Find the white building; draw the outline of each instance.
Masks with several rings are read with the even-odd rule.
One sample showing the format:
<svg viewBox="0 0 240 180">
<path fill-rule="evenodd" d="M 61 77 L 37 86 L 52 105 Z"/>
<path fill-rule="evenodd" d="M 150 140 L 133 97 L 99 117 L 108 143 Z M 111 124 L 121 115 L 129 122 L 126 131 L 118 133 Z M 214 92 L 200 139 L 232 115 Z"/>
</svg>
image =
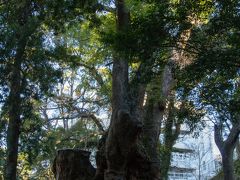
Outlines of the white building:
<svg viewBox="0 0 240 180">
<path fill-rule="evenodd" d="M 171 166 L 169 172 L 169 180 L 208 180 L 212 178 L 218 172 L 221 167 L 219 162 L 221 161 L 219 158 L 219 154 L 216 150 L 216 148 L 213 142 L 213 136 L 212 132 L 209 128 L 205 128 L 196 138 L 196 134 L 190 134 L 186 131 L 182 130 L 179 138 L 174 146 L 174 151 L 172 154 L 171 162 Z"/>
</svg>

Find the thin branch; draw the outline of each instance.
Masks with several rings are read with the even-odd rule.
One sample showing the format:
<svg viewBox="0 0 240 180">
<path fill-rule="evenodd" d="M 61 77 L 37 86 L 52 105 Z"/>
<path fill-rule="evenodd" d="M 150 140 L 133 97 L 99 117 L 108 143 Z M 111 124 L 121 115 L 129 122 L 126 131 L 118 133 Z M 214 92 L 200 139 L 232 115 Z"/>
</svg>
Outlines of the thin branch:
<svg viewBox="0 0 240 180">
<path fill-rule="evenodd" d="M 80 115 L 81 113 L 81 117 L 84 118 L 91 118 L 101 132 L 105 132 L 105 131 L 102 124 L 101 123 L 100 124 L 101 120 L 97 118 L 94 114 L 88 113 L 83 113 L 80 111 L 81 110 L 75 107 L 74 110 L 76 110 L 79 114 Z"/>
<path fill-rule="evenodd" d="M 104 11 L 108 12 L 113 13 L 115 14 L 116 12 L 116 8 L 110 7 L 111 6 L 102 5 L 101 3 L 101 10 Z"/>
</svg>

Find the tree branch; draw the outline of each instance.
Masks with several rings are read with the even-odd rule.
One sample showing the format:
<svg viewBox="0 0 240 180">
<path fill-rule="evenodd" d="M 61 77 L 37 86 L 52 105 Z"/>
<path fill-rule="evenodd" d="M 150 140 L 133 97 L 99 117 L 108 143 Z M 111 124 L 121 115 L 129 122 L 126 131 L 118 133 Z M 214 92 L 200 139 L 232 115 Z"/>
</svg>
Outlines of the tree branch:
<svg viewBox="0 0 240 180">
<path fill-rule="evenodd" d="M 225 146 L 228 147 L 233 147 L 236 143 L 238 139 L 240 132 L 240 123 L 239 123 L 235 126 L 233 126 L 231 130 L 229 135 L 228 136 L 228 137 L 225 141 Z"/>
<path fill-rule="evenodd" d="M 224 143 L 221 133 L 221 129 L 222 131 L 221 127 L 218 126 L 220 125 L 215 124 L 214 127 L 214 136 L 215 142 L 217 146 L 221 152 L 222 154 Z"/>
<path fill-rule="evenodd" d="M 100 10 L 112 13 L 116 13 L 116 8 L 115 8 L 101 4 L 100 7 L 101 5 Z"/>
</svg>

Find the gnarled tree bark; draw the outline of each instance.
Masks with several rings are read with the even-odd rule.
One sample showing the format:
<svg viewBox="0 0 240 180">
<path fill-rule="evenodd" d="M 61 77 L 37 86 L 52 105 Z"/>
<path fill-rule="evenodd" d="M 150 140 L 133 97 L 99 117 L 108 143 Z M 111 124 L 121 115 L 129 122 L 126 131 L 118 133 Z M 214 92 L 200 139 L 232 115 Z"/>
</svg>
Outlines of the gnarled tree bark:
<svg viewBox="0 0 240 180">
<path fill-rule="evenodd" d="M 58 150 L 56 157 L 55 157 L 53 165 L 52 170 L 56 179 L 57 180 L 92 180 L 95 174 L 95 169 L 91 164 L 89 160 L 90 152 L 77 149 L 64 149 L 62 150 Z"/>
<path fill-rule="evenodd" d="M 106 141 L 105 148 L 107 167 L 104 177 L 105 180 L 116 180 L 114 179 L 122 180 L 126 179 L 127 173 L 127 166 L 130 154 L 135 144 L 136 144 L 137 138 L 141 130 L 141 124 L 138 118 L 130 112 L 128 86 L 129 86 L 128 79 L 129 74 L 128 71 L 128 60 L 124 59 L 124 56 L 116 53 L 114 59 L 113 63 L 112 82 L 112 115 L 111 122 Z M 129 13 L 125 5 L 125 0 L 116 0 L 117 14 L 117 31 L 121 33 L 127 30 L 129 23 Z"/>
</svg>

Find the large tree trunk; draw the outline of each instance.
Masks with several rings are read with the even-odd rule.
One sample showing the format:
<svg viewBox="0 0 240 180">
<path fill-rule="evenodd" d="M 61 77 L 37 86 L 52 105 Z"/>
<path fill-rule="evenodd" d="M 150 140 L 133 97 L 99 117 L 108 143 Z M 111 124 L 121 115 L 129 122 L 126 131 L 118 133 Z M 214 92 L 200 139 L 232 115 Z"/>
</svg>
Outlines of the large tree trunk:
<svg viewBox="0 0 240 180">
<path fill-rule="evenodd" d="M 133 162 L 141 159 L 141 156 L 136 147 L 138 136 L 142 128 L 141 117 L 138 117 L 138 108 L 137 104 L 135 107 L 131 106 L 131 102 L 133 98 L 129 92 L 129 82 L 128 78 L 129 74 L 128 69 L 129 68 L 128 61 L 123 53 L 120 54 L 116 51 L 114 55 L 112 77 L 112 114 L 110 126 L 107 134 L 103 137 L 99 146 L 96 158 L 97 164 L 97 172 L 95 178 L 97 180 L 113 180 L 117 179 L 119 180 L 130 179 L 134 176 L 130 175 L 138 170 L 130 170 L 130 167 L 135 168 L 131 162 Z M 116 0 L 117 18 L 117 30 L 120 34 L 124 34 L 125 31 L 127 31 L 129 24 L 129 13 L 125 5 L 125 0 Z"/>
<path fill-rule="evenodd" d="M 115 54 L 113 63 L 112 82 L 112 115 L 110 127 L 108 132 L 107 139 L 103 138 L 105 149 L 101 145 L 96 157 L 97 161 L 97 173 L 94 179 L 98 180 L 121 179 L 119 180 L 127 179 L 131 180 L 140 179 L 147 180 L 160 179 L 159 169 L 160 163 L 157 150 L 158 148 L 160 129 L 165 106 L 165 99 L 168 95 L 172 80 L 171 71 L 167 65 L 165 69 L 163 81 L 157 88 L 163 99 L 156 99 L 153 101 L 148 101 L 144 118 L 143 117 L 143 111 L 142 107 L 145 91 L 145 87 L 140 85 L 141 83 L 136 80 L 136 85 L 133 81 L 134 86 L 130 89 L 128 81 L 128 64 L 127 60 L 123 58 L 125 54 Z M 123 33 L 127 30 L 129 22 L 129 13 L 125 6 L 125 0 L 118 0 L 116 5 L 117 9 L 117 31 Z M 138 139 L 138 135 L 141 129 L 141 119 L 144 119 L 143 144 Z M 152 94 L 152 98 L 156 95 Z"/>
<path fill-rule="evenodd" d="M 56 157 L 55 157 L 53 165 L 52 170 L 56 179 L 57 180 L 92 180 L 95 174 L 95 170 L 93 166 L 91 164 L 89 160 L 90 152 L 76 149 L 65 149 L 61 150 L 58 150 Z"/>
<path fill-rule="evenodd" d="M 104 179 L 107 180 L 116 180 L 114 179 L 122 180 L 126 179 L 127 165 L 130 153 L 136 142 L 139 133 L 141 129 L 141 124 L 139 120 L 131 114 L 129 105 L 128 82 L 128 60 L 124 59 L 124 55 L 120 55 L 116 53 L 114 59 L 113 65 L 112 80 L 112 115 L 111 122 L 108 134 L 106 141 L 105 149 L 106 153 L 107 169 L 105 172 Z M 116 1 L 117 13 L 117 31 L 123 33 L 128 28 L 129 20 L 129 13 L 125 6 L 125 1 L 123 0 Z"/>
</svg>

